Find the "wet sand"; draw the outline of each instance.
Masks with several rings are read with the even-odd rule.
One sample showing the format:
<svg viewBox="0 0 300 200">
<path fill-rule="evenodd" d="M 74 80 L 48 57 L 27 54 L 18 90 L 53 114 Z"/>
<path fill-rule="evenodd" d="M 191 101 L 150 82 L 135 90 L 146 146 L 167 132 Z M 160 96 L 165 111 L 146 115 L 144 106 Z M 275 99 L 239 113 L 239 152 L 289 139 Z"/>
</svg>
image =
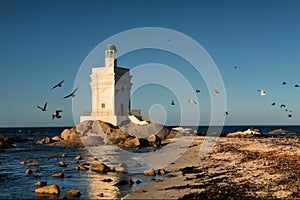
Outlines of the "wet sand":
<svg viewBox="0 0 300 200">
<path fill-rule="evenodd" d="M 166 179 L 162 180 L 158 177 L 150 183 L 142 186 L 132 193 L 123 198 L 126 199 L 218 199 L 222 198 L 231 199 L 246 199 L 269 198 L 274 199 L 285 198 L 300 198 L 300 143 L 298 138 L 235 138 L 223 137 L 219 138 L 217 143 L 212 150 L 204 158 L 200 158 L 199 153 L 204 137 L 197 136 L 193 142 L 182 156 L 172 164 L 164 168 L 169 172 Z"/>
</svg>

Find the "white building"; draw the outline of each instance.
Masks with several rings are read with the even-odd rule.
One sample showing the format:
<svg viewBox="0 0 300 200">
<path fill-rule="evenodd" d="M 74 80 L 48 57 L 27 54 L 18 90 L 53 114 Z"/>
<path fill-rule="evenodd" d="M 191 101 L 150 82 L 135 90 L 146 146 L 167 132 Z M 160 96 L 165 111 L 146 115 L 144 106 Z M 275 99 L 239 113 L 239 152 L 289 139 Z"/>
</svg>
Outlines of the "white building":
<svg viewBox="0 0 300 200">
<path fill-rule="evenodd" d="M 105 66 L 103 67 L 92 68 L 91 80 L 92 100 L 92 110 L 89 116 L 80 116 L 80 122 L 87 120 L 99 120 L 110 123 L 114 125 L 119 125 L 122 121 L 127 120 L 130 114 L 130 104 L 131 76 L 129 72 L 129 69 L 123 68 L 117 66 L 117 61 L 116 56 L 117 50 L 115 45 L 109 44 L 105 50 Z"/>
</svg>

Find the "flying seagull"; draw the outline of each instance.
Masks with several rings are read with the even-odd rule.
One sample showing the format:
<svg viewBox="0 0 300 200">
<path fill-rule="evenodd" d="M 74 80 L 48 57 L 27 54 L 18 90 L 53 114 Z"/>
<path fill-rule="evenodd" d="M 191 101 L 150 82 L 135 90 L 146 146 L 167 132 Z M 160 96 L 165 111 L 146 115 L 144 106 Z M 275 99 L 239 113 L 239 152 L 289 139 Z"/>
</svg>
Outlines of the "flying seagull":
<svg viewBox="0 0 300 200">
<path fill-rule="evenodd" d="M 283 103 L 282 105 L 281 103 L 280 108 L 285 108 L 286 107 Z"/>
<path fill-rule="evenodd" d="M 53 86 L 51 89 L 53 89 L 57 87 L 62 87 L 62 83 L 65 81 L 63 79 L 62 81 Z"/>
<path fill-rule="evenodd" d="M 265 91 L 261 89 L 257 90 L 260 92 L 260 96 L 265 96 L 267 94 L 264 92 Z"/>
<path fill-rule="evenodd" d="M 52 119 L 58 118 L 57 119 L 61 118 L 61 115 L 59 115 L 61 111 L 62 112 L 64 111 L 62 110 L 57 110 L 54 112 L 56 113 L 52 115 Z"/>
<path fill-rule="evenodd" d="M 227 116 L 229 115 L 228 111 L 225 111 L 224 115 Z"/>
<path fill-rule="evenodd" d="M 275 106 L 275 102 L 274 102 L 270 105 Z"/>
<path fill-rule="evenodd" d="M 237 66 L 234 66 L 234 69 L 237 69 Z"/>
<path fill-rule="evenodd" d="M 195 90 L 196 93 L 200 93 L 200 90 L 196 89 L 198 90 Z"/>
<path fill-rule="evenodd" d="M 218 90 L 214 89 L 216 97 L 217 96 L 221 95 L 220 94 L 220 92 Z"/>
<path fill-rule="evenodd" d="M 175 103 L 173 99 L 172 98 L 171 105 L 175 105 Z"/>
<path fill-rule="evenodd" d="M 48 102 L 46 102 L 43 107 L 37 106 L 37 107 L 43 111 L 46 111 L 47 103 Z"/>
<path fill-rule="evenodd" d="M 299 85 L 297 84 L 295 84 L 295 87 L 299 87 Z"/>
<path fill-rule="evenodd" d="M 78 89 L 78 87 L 75 89 L 69 94 L 62 98 L 64 98 L 75 97 L 75 93 Z"/>
<path fill-rule="evenodd" d="M 286 85 L 287 83 L 286 82 L 282 82 L 282 85 Z"/>
<path fill-rule="evenodd" d="M 287 116 L 290 118 L 293 116 L 290 114 Z"/>
<path fill-rule="evenodd" d="M 195 100 L 191 99 L 187 101 L 190 103 L 198 104 L 197 103 Z"/>
</svg>

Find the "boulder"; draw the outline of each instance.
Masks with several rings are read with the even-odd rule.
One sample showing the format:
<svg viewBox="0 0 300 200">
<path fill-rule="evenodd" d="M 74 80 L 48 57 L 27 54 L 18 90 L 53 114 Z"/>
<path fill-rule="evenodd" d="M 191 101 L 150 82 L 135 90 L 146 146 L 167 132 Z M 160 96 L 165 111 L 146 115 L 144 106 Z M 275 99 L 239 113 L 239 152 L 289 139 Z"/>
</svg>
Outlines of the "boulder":
<svg viewBox="0 0 300 200">
<path fill-rule="evenodd" d="M 59 136 L 55 136 L 50 139 L 53 141 L 58 141 L 62 140 Z"/>
<path fill-rule="evenodd" d="M 25 165 L 26 163 L 26 161 L 21 161 L 20 163 L 21 165 Z"/>
<path fill-rule="evenodd" d="M 76 160 L 82 160 L 82 157 L 79 155 L 74 158 Z"/>
<path fill-rule="evenodd" d="M 56 173 L 51 176 L 54 178 L 63 178 L 64 177 L 64 173 Z"/>
<path fill-rule="evenodd" d="M 89 168 L 85 166 L 77 166 L 74 168 L 78 171 L 85 171 L 89 170 Z"/>
<path fill-rule="evenodd" d="M 161 144 L 161 138 L 156 135 L 150 135 L 147 139 L 150 145 L 151 146 L 155 147 L 159 147 Z"/>
<path fill-rule="evenodd" d="M 76 197 L 80 197 L 81 195 L 80 191 L 75 189 L 72 189 L 64 193 L 64 195 L 69 196 Z"/>
<path fill-rule="evenodd" d="M 96 164 L 91 164 L 91 170 L 99 173 L 106 173 L 110 171 L 110 168 L 106 165 L 103 163 L 98 163 Z"/>
<path fill-rule="evenodd" d="M 35 186 L 42 187 L 47 186 L 47 182 L 45 181 L 39 181 L 35 183 Z"/>
<path fill-rule="evenodd" d="M 26 173 L 28 175 L 32 174 L 32 170 L 26 170 L 25 174 Z"/>
<path fill-rule="evenodd" d="M 36 144 L 49 144 L 53 142 L 51 139 L 52 138 L 47 137 L 45 138 L 44 138 L 40 140 L 37 141 Z"/>
<path fill-rule="evenodd" d="M 166 174 L 166 170 L 163 168 L 158 170 L 158 175 L 165 175 Z"/>
<path fill-rule="evenodd" d="M 135 148 L 140 146 L 140 143 L 139 138 L 135 137 L 136 138 L 130 137 L 128 137 L 125 141 L 122 146 L 129 148 Z"/>
<path fill-rule="evenodd" d="M 67 167 L 67 165 L 62 161 L 58 163 L 58 166 L 63 167 Z"/>
<path fill-rule="evenodd" d="M 64 158 L 66 157 L 66 154 L 62 154 L 61 157 Z"/>
<path fill-rule="evenodd" d="M 36 160 L 34 161 L 29 163 L 25 166 L 31 167 L 32 166 L 39 166 L 40 164 L 38 160 Z"/>
<path fill-rule="evenodd" d="M 155 170 L 152 168 L 145 170 L 144 173 L 145 176 L 155 176 L 156 174 Z"/>
<path fill-rule="evenodd" d="M 80 139 L 78 138 L 79 139 L 74 139 L 62 140 L 49 144 L 52 146 L 64 146 L 79 147 L 84 147 L 84 145 Z"/>
<path fill-rule="evenodd" d="M 46 186 L 39 188 L 35 189 L 35 193 L 40 194 L 48 194 L 55 195 L 59 195 L 60 191 L 60 189 L 57 185 L 53 184 L 53 185 Z"/>
<path fill-rule="evenodd" d="M 250 128 L 244 131 L 239 131 L 231 133 L 229 133 L 225 136 L 228 137 L 241 137 L 245 138 L 254 137 L 262 137 L 264 136 L 261 132 L 260 133 L 258 129 L 254 129 Z"/>
</svg>

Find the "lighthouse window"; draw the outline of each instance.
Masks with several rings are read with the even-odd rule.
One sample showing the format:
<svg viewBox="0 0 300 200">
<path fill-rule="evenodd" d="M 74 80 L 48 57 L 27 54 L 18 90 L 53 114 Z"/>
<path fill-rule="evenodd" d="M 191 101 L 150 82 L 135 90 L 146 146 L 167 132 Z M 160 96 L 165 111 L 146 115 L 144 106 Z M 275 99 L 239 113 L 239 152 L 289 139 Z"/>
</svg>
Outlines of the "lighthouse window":
<svg viewBox="0 0 300 200">
<path fill-rule="evenodd" d="M 102 103 L 101 106 L 101 108 L 105 108 L 105 103 Z"/>
</svg>

